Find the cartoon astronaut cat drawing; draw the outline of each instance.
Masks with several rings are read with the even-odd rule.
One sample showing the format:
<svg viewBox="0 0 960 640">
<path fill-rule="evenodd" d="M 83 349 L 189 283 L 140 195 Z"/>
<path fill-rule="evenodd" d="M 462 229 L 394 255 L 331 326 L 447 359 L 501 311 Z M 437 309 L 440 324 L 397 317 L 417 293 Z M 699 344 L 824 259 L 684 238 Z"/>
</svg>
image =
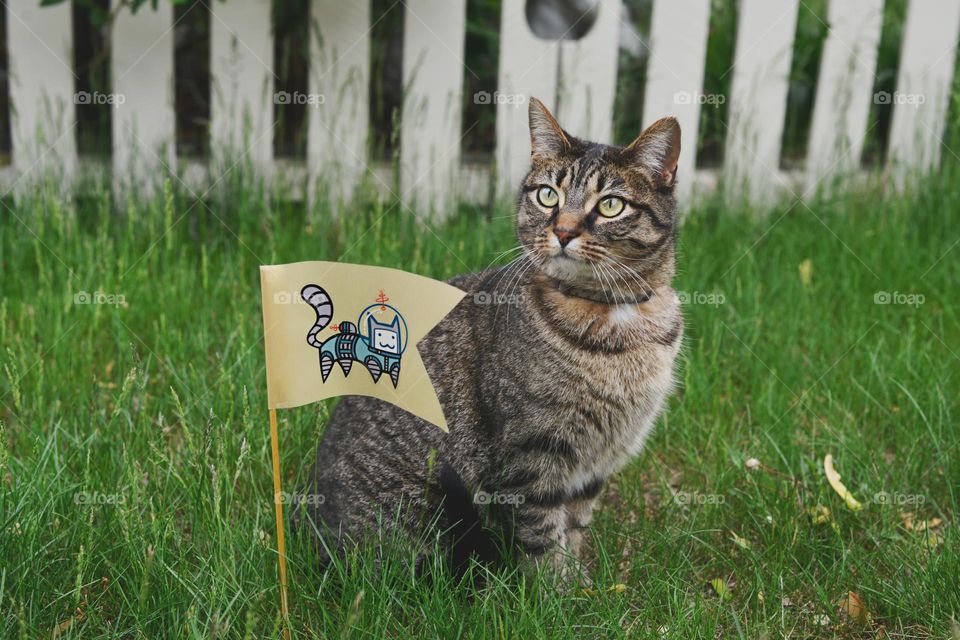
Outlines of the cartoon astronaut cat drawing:
<svg viewBox="0 0 960 640">
<path fill-rule="evenodd" d="M 405 346 L 403 342 L 403 319 L 398 312 L 389 323 L 380 322 L 369 313 L 366 319 L 366 335 L 359 333 L 357 324 L 345 321 L 338 323 L 339 333 L 321 342 L 317 336 L 324 329 L 329 326 L 333 316 L 333 303 L 328 293 L 316 284 L 308 284 L 301 291 L 301 296 L 316 312 L 317 320 L 307 333 L 307 341 L 309 345 L 319 350 L 321 377 L 325 383 L 335 362 L 339 364 L 345 376 L 349 375 L 354 362 L 359 362 L 367 369 L 375 384 L 384 372 L 388 373 L 395 389 L 399 381 L 401 358 Z M 387 305 L 373 305 L 360 314 L 359 324 L 369 309 L 378 306 L 386 310 Z"/>
</svg>

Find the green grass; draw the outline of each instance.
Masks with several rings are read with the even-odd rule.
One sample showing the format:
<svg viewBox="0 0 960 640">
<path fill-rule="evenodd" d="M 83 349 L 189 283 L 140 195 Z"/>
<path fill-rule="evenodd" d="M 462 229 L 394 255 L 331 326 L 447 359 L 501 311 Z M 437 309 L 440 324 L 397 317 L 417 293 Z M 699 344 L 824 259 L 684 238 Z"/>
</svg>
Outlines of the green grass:
<svg viewBox="0 0 960 640">
<path fill-rule="evenodd" d="M 294 538 L 290 546 L 292 621 L 297 638 L 367 637 L 870 637 L 881 624 L 892 637 L 949 637 L 951 618 L 960 617 L 960 545 L 955 524 L 960 474 L 956 420 L 960 335 L 957 301 L 960 181 L 953 167 L 901 198 L 879 188 L 802 203 L 786 200 L 763 218 L 710 201 L 691 211 L 682 230 L 677 287 L 696 303 L 686 305 L 687 329 L 678 390 L 648 447 L 609 487 L 592 532 L 591 573 L 599 594 L 560 593 L 543 580 L 498 571 L 479 592 L 468 591 L 438 566 L 416 581 L 392 555 L 378 573 L 367 555 L 324 575 L 316 569 L 308 543 Z M 398 267 L 440 278 L 483 267 L 513 243 L 510 212 L 463 211 L 446 224 L 425 227 L 394 205 L 364 204 L 340 212 L 336 223 L 325 208 L 307 213 L 239 181 L 202 203 L 181 192 L 115 205 L 102 197 L 61 200 L 53 188 L 0 209 L 0 421 L 0 637 L 49 637 L 54 628 L 76 616 L 62 638 L 275 637 L 279 626 L 274 524 L 257 265 L 312 259 L 335 259 Z M 280 413 L 285 488 L 298 487 L 329 415 L 330 403 Z M 821 462 L 828 452 L 864 510 L 851 512 L 827 484 Z M 859 594 L 872 616 L 872 632 L 842 620 L 838 603 L 850 590 Z M 915 521 L 942 517 L 935 548 L 901 522 L 905 511 L 916 511 Z M 879 291 L 922 294 L 923 305 L 876 305 Z M 80 291 L 123 296 L 123 304 L 74 304 Z M 807 509 L 829 507 L 835 524 L 812 522 Z M 706 584 L 717 577 L 730 586 L 723 599 Z M 882 491 L 913 506 L 876 503 Z M 764 465 L 751 473 L 744 463 L 753 456 Z M 749 550 L 733 543 L 733 532 L 749 541 Z M 809 260 L 809 284 L 799 274 Z M 99 504 L 77 504 L 91 494 Z"/>
</svg>

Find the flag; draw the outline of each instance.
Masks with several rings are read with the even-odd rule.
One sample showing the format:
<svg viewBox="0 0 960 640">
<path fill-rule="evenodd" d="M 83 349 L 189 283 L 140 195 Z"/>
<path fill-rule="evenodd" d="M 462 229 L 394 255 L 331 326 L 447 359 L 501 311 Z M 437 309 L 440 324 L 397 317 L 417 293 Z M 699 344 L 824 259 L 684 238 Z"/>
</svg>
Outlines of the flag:
<svg viewBox="0 0 960 640">
<path fill-rule="evenodd" d="M 278 265 L 260 266 L 269 409 L 290 408 L 341 395 L 366 395 L 390 402 L 447 431 L 440 402 L 415 345 L 460 302 L 466 292 L 445 283 L 399 270 L 363 265 L 319 261 Z"/>
</svg>

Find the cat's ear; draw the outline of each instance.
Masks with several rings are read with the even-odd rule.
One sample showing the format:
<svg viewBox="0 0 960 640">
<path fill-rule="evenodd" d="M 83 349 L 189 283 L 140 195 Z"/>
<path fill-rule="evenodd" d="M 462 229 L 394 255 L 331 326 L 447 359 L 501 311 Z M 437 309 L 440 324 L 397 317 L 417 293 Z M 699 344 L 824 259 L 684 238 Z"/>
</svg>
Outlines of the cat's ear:
<svg viewBox="0 0 960 640">
<path fill-rule="evenodd" d="M 531 97 L 528 111 L 531 142 L 531 154 L 534 161 L 554 158 L 570 148 L 571 144 L 567 135 L 545 105 L 538 98 Z"/>
<path fill-rule="evenodd" d="M 665 187 L 672 187 L 676 179 L 677 167 L 681 146 L 681 131 L 678 121 L 673 117 L 665 117 L 653 123 L 630 144 L 623 151 L 632 162 L 653 172 L 657 178 L 658 186 Z"/>
</svg>

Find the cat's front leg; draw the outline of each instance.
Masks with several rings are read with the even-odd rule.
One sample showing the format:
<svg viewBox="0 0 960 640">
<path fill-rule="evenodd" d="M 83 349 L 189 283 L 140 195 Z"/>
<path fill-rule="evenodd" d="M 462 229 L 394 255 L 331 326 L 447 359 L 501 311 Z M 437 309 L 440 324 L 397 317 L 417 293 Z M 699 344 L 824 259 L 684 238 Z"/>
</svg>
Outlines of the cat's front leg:
<svg viewBox="0 0 960 640">
<path fill-rule="evenodd" d="M 562 507 L 548 507 L 536 504 L 524 503 L 516 506 L 513 510 L 512 519 L 514 539 L 526 558 L 533 564 L 540 564 L 546 561 L 553 565 L 553 559 L 559 551 L 567 547 L 566 528 L 567 515 Z"/>
<path fill-rule="evenodd" d="M 565 504 L 549 505 L 537 504 L 536 499 L 516 506 L 513 510 L 513 524 L 514 540 L 523 555 L 523 560 L 529 569 L 545 568 L 565 585 L 570 586 L 581 581 L 582 573 L 577 555 L 582 537 L 582 530 L 570 528 L 570 513 Z"/>
<path fill-rule="evenodd" d="M 566 528 L 567 548 L 572 556 L 580 561 L 583 542 L 587 534 L 588 527 L 592 520 L 594 508 L 597 501 L 597 497 L 585 497 L 572 499 L 566 506 Z"/>
</svg>

